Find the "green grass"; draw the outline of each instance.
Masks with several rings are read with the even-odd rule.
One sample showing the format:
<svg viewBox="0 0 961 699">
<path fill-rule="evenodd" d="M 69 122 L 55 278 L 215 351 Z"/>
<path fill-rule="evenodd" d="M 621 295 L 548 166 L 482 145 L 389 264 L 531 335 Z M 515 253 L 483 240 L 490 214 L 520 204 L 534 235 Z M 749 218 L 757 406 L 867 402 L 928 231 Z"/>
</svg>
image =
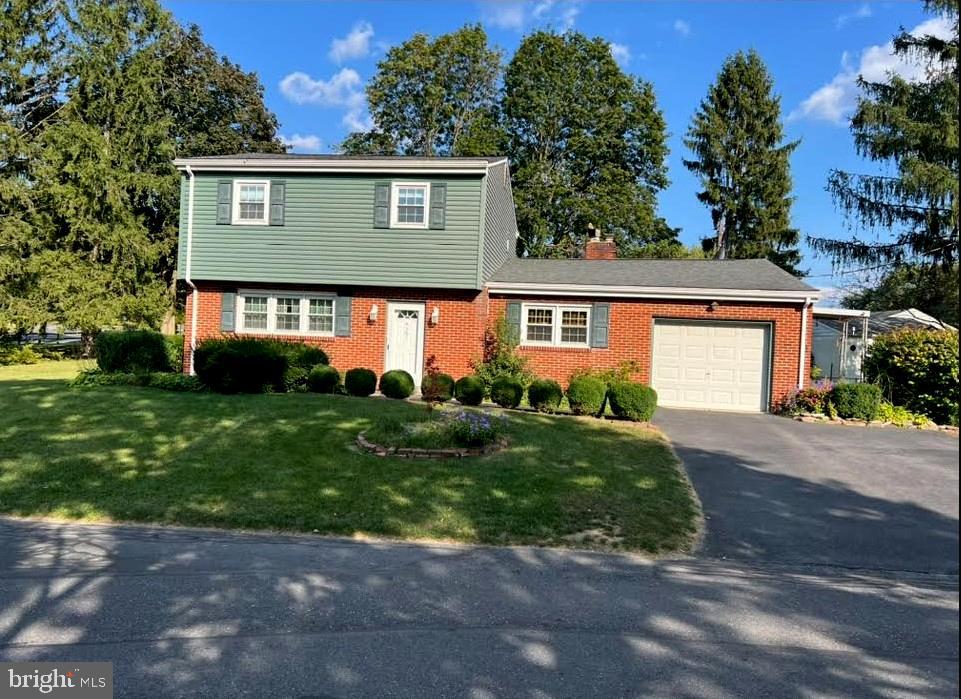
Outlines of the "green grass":
<svg viewBox="0 0 961 699">
<path fill-rule="evenodd" d="M 659 433 L 625 423 L 511 412 L 510 447 L 489 457 L 435 461 L 382 458 L 360 453 L 354 446 L 355 435 L 383 414 L 407 421 L 426 418 L 425 407 L 398 401 L 306 394 L 231 396 L 175 393 L 135 387 L 66 388 L 65 382 L 81 365 L 76 362 L 55 362 L 0 369 L 0 512 L 20 516 L 38 516 L 87 521 L 129 521 L 253 529 L 264 529 L 501 544 L 536 544 L 636 550 L 655 553 L 686 549 L 696 534 L 698 507 L 669 447 Z"/>
</svg>

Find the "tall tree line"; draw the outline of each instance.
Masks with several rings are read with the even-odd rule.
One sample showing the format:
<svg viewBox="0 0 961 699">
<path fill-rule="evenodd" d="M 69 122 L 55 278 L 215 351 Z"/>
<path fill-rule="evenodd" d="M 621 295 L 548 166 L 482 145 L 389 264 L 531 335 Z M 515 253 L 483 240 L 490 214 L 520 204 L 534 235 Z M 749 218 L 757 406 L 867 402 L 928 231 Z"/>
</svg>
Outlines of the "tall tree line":
<svg viewBox="0 0 961 699">
<path fill-rule="evenodd" d="M 182 28 L 155 0 L 4 0 L 0 32 L 0 331 L 18 331 L 51 321 L 92 334 L 101 327 L 120 324 L 156 327 L 173 304 L 178 202 L 178 175 L 171 163 L 173 157 L 254 151 L 282 152 L 275 117 L 264 107 L 262 87 L 255 74 L 244 72 L 205 44 L 197 27 Z"/>
</svg>

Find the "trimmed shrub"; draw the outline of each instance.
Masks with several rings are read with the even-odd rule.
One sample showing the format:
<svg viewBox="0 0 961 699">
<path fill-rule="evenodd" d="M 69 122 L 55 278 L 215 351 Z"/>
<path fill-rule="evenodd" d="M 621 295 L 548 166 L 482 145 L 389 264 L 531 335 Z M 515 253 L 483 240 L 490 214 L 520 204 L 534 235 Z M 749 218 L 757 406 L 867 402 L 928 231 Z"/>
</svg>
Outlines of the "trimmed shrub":
<svg viewBox="0 0 961 699">
<path fill-rule="evenodd" d="M 458 380 L 455 384 L 455 396 L 460 403 L 464 405 L 475 406 L 480 405 L 483 400 L 485 392 L 485 386 L 482 380 L 478 377 L 474 375 L 468 375 Z"/>
<path fill-rule="evenodd" d="M 132 330 L 128 331 L 105 331 L 98 334 L 95 341 L 95 350 L 99 368 L 106 372 L 160 372 L 171 371 L 172 367 L 169 359 L 167 342 L 161 333 L 145 330 Z"/>
<path fill-rule="evenodd" d="M 340 373 L 334 368 L 325 364 L 318 364 L 311 369 L 307 377 L 307 388 L 310 392 L 331 394 L 335 392 L 340 382 Z"/>
<path fill-rule="evenodd" d="M 198 392 L 204 390 L 204 386 L 197 377 L 180 373 L 174 373 L 153 373 L 149 375 L 149 381 L 147 385 L 152 388 L 170 391 L 181 392 Z"/>
<path fill-rule="evenodd" d="M 528 388 L 528 401 L 533 409 L 539 412 L 550 413 L 556 412 L 563 397 L 563 390 L 558 382 L 548 379 L 537 379 L 532 382 Z"/>
<path fill-rule="evenodd" d="M 598 415 L 603 409 L 608 387 L 602 379 L 588 375 L 572 377 L 567 392 L 567 396 L 571 411 L 574 415 Z"/>
<path fill-rule="evenodd" d="M 299 367 L 308 371 L 318 365 L 329 365 L 329 358 L 325 351 L 317 347 L 303 343 L 278 343 L 287 357 L 289 366 L 294 367 Z"/>
<path fill-rule="evenodd" d="M 895 405 L 906 406 L 911 412 L 923 414 L 938 424 L 956 423 L 959 399 L 959 336 L 957 331 L 907 328 L 876 337 L 869 349 L 863 365 L 866 380 L 879 385 L 885 398 Z"/>
<path fill-rule="evenodd" d="M 423 400 L 431 402 L 444 402 L 448 401 L 453 397 L 454 389 L 454 380 L 450 375 L 440 372 L 426 375 L 423 380 L 421 386 L 421 394 Z"/>
<path fill-rule="evenodd" d="M 406 399 L 414 392 L 415 386 L 413 378 L 408 372 L 401 370 L 391 370 L 386 372 L 381 376 L 379 385 L 380 391 L 385 397 L 396 399 Z"/>
<path fill-rule="evenodd" d="M 657 404 L 657 395 L 655 390 L 649 386 L 640 383 L 623 381 L 614 383 L 609 387 L 607 396 L 611 406 L 612 411 L 616 416 L 639 422 L 649 422 L 653 417 Z"/>
<path fill-rule="evenodd" d="M 275 390 L 283 390 L 285 373 L 288 365 L 286 356 L 280 350 L 276 341 L 247 338 L 207 339 L 197 347 L 194 355 L 195 371 L 202 383 L 212 390 L 222 393 L 262 393 Z"/>
<path fill-rule="evenodd" d="M 872 421 L 878 418 L 881 409 L 882 391 L 878 385 L 863 383 L 845 383 L 836 385 L 831 392 L 830 399 L 832 405 L 839 418 Z"/>
<path fill-rule="evenodd" d="M 376 391 L 377 385 L 377 377 L 374 371 L 366 368 L 354 368 L 347 371 L 345 375 L 344 383 L 346 391 L 349 395 L 359 397 L 367 397 L 371 395 Z"/>
<path fill-rule="evenodd" d="M 98 369 L 81 371 L 70 383 L 71 386 L 127 386 L 148 387 L 163 390 L 182 392 L 196 392 L 204 390 L 204 387 L 196 376 L 167 372 L 139 373 L 118 372 L 106 373 Z"/>
<path fill-rule="evenodd" d="M 493 381 L 491 387 L 491 399 L 498 405 L 505 408 L 516 408 L 520 403 L 524 394 L 524 387 L 520 381 L 512 376 L 497 376 Z"/>
<path fill-rule="evenodd" d="M 20 346 L 12 344 L 0 344 L 0 366 L 15 365 L 29 365 L 38 363 L 43 356 L 30 345 L 26 345 Z"/>
<path fill-rule="evenodd" d="M 307 382 L 309 370 L 299 366 L 288 366 L 284 374 L 284 388 L 286 392 L 305 392 L 307 389 Z"/>
</svg>

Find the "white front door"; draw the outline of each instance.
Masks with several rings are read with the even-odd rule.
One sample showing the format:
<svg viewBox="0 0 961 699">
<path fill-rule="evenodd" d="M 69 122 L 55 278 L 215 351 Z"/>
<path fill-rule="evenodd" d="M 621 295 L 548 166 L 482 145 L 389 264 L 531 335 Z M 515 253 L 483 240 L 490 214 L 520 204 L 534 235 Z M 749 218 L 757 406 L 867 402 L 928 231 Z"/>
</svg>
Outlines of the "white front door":
<svg viewBox="0 0 961 699">
<path fill-rule="evenodd" d="M 762 411 L 767 410 L 770 343 L 770 325 L 721 321 L 716 323 L 674 320 L 655 320 L 653 336 L 652 387 L 658 392 L 658 403 L 663 406 L 713 410 Z"/>
<path fill-rule="evenodd" d="M 416 386 L 420 385 L 422 377 L 425 305 L 418 303 L 397 303 L 388 303 L 388 311 L 385 370 L 401 369 L 409 373 L 414 379 Z"/>
</svg>

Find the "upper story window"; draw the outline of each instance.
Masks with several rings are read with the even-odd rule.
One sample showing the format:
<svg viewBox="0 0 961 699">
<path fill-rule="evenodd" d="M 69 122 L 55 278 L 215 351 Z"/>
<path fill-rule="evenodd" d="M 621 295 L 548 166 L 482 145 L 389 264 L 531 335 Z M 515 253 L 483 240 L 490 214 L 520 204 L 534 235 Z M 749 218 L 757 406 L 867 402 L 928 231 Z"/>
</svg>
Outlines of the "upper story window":
<svg viewBox="0 0 961 699">
<path fill-rule="evenodd" d="M 235 180 L 234 184 L 233 209 L 232 223 L 244 225 L 268 225 L 268 207 L 270 182 L 264 181 Z"/>
<path fill-rule="evenodd" d="M 427 209 L 430 198 L 430 185 L 425 183 L 410 183 L 396 182 L 392 184 L 391 209 L 391 227 L 402 228 L 428 228 L 428 214 Z"/>
<path fill-rule="evenodd" d="M 523 345 L 546 346 L 589 347 L 590 306 L 531 304 L 524 304 L 522 315 L 521 341 Z"/>
</svg>

